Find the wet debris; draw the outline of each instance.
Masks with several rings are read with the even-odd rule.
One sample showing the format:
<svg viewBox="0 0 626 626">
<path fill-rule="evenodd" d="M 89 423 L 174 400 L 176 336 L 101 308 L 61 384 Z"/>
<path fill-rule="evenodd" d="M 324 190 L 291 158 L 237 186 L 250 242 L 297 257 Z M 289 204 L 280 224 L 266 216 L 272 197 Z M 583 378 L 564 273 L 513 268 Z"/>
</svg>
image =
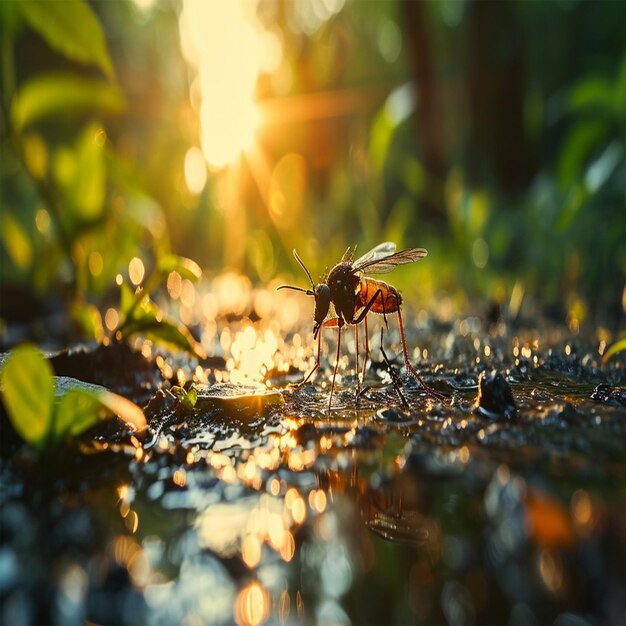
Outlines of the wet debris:
<svg viewBox="0 0 626 626">
<path fill-rule="evenodd" d="M 616 406 L 626 406 L 626 388 L 620 387 L 614 387 L 606 383 L 602 383 L 597 385 L 589 397 L 594 401 L 609 404 Z"/>
<path fill-rule="evenodd" d="M 425 545 L 433 533 L 432 522 L 424 516 L 415 511 L 403 511 L 398 515 L 390 514 L 386 511 L 375 511 L 367 524 L 370 530 L 384 539 L 389 541 L 417 546 Z"/>
<path fill-rule="evenodd" d="M 489 372 L 485 371 L 480 373 L 478 381 L 478 392 L 475 407 L 476 412 L 485 417 L 492 420 L 501 418 L 510 419 L 514 418 L 517 414 L 517 408 L 511 388 L 504 376 L 495 370 Z"/>
<path fill-rule="evenodd" d="M 285 401 L 283 395 L 280 391 L 260 387 L 227 383 L 218 383 L 211 385 L 196 385 L 197 397 L 195 408 L 204 412 L 208 411 L 227 414 L 235 414 L 240 420 L 253 419 L 271 408 L 283 405 Z"/>
<path fill-rule="evenodd" d="M 378 410 L 375 415 L 376 420 L 387 424 L 404 426 L 405 425 L 415 423 L 415 420 L 409 417 L 406 413 L 395 407 L 387 407 Z"/>
<path fill-rule="evenodd" d="M 49 358 L 56 375 L 74 378 L 85 382 L 101 385 L 118 394 L 131 398 L 139 404 L 147 402 L 162 381 L 158 368 L 140 352 L 122 342 L 115 342 L 108 345 L 79 345 L 67 348 Z"/>
</svg>

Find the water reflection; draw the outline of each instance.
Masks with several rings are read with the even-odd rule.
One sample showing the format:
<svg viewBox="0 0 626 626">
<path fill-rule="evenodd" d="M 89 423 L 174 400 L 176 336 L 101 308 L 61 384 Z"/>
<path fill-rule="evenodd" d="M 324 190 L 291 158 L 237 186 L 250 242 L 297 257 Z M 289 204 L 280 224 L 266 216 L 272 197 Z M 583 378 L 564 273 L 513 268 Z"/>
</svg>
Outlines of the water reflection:
<svg viewBox="0 0 626 626">
<path fill-rule="evenodd" d="M 240 626 L 257 626 L 261 624 L 268 618 L 270 610 L 270 601 L 268 591 L 259 583 L 255 581 L 245 586 L 239 593 L 235 601 L 234 616 L 236 623 Z"/>
<path fill-rule="evenodd" d="M 324 370 L 315 385 L 294 389 L 287 386 L 311 362 L 306 332 L 271 308 L 283 305 L 249 294 L 250 286 L 229 275 L 221 288 L 233 290 L 241 316 L 211 329 L 206 314 L 220 315 L 219 303 L 199 292 L 187 297 L 204 329 L 203 341 L 212 361 L 181 364 L 168 355 L 156 355 L 159 366 L 176 384 L 197 384 L 199 400 L 193 410 L 182 411 L 166 386 L 147 412 L 153 437 L 84 441 L 79 488 L 68 484 L 53 493 L 50 518 L 37 521 L 39 512 L 17 511 L 8 488 L 0 492 L 0 519 L 3 536 L 0 577 L 5 622 L 11 623 L 24 607 L 12 595 L 26 563 L 23 545 L 45 545 L 54 567 L 44 567 L 60 621 L 169 624 L 188 623 L 550 623 L 566 612 L 568 619 L 618 623 L 625 612 L 620 594 L 625 576 L 618 557 L 623 553 L 624 408 L 620 403 L 594 400 L 591 394 L 597 375 L 615 381 L 622 371 L 614 365 L 603 368 L 596 344 L 584 354 L 561 334 L 538 341 L 528 331 L 484 337 L 474 319 L 465 320 L 460 338 L 451 328 L 421 334 L 414 358 L 446 363 L 425 374 L 458 389 L 453 403 L 445 406 L 428 401 L 409 381 L 403 389 L 410 406 L 399 408 L 397 395 L 384 383 L 384 364 L 374 359 L 365 381 L 370 388 L 355 404 L 350 353 L 342 363 L 345 386 L 338 385 L 336 412 L 325 414 Z M 488 419 L 473 411 L 477 381 L 487 362 L 496 364 L 513 391 L 518 410 L 514 420 Z M 84 497 L 106 531 L 101 538 L 89 538 L 79 504 Z M 252 323 L 250 302 L 261 302 L 270 316 Z M 248 386 L 216 384 L 218 373 L 225 378 L 246 380 Z M 176 306 L 182 305 L 183 285 L 173 279 L 172 289 L 181 287 Z M 391 331 L 387 337 L 392 347 L 397 338 Z"/>
</svg>

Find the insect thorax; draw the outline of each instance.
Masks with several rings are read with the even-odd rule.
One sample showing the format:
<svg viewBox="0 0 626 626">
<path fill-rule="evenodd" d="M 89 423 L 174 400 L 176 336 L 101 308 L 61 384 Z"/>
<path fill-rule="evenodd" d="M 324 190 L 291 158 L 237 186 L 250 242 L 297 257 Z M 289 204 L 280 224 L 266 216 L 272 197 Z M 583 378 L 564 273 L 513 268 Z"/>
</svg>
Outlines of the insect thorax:
<svg viewBox="0 0 626 626">
<path fill-rule="evenodd" d="M 329 274 L 326 282 L 330 288 L 333 295 L 339 291 L 343 291 L 348 289 L 353 293 L 360 279 L 355 274 L 350 263 L 346 262 L 342 262 L 334 266 Z"/>
<path fill-rule="evenodd" d="M 343 262 L 334 266 L 327 278 L 327 283 L 330 289 L 331 297 L 337 313 L 349 321 L 352 317 L 356 295 L 356 291 L 359 283 L 359 277 L 355 275 L 350 262 Z"/>
</svg>

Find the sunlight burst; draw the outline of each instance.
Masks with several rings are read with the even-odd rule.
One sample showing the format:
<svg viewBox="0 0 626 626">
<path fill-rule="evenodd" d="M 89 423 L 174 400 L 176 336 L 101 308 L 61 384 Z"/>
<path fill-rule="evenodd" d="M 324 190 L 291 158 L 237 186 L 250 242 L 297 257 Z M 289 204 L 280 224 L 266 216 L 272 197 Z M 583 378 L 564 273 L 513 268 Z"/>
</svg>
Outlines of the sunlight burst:
<svg viewBox="0 0 626 626">
<path fill-rule="evenodd" d="M 241 3 L 235 2 L 184 0 L 180 21 L 181 46 L 183 53 L 189 62 L 196 67 L 199 75 L 202 101 L 200 111 L 202 149 L 209 166 L 220 168 L 236 160 L 242 152 L 253 146 L 259 121 L 259 114 L 255 97 L 255 88 L 261 65 L 262 33 L 256 30 L 251 21 L 251 16 L 245 15 Z"/>
</svg>

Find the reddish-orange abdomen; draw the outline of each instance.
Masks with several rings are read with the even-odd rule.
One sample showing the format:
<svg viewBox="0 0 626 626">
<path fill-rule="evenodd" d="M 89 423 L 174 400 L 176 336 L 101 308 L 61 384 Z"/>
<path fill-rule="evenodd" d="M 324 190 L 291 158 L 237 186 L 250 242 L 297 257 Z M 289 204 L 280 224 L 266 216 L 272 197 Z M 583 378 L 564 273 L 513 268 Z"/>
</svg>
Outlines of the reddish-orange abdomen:
<svg viewBox="0 0 626 626">
<path fill-rule="evenodd" d="M 382 314 L 397 312 L 402 302 L 402 298 L 396 288 L 382 281 L 369 278 L 362 278 L 360 281 L 357 294 L 357 301 L 355 307 L 355 311 L 365 307 L 375 295 L 377 291 L 381 292 L 372 305 L 370 312 Z"/>
</svg>

